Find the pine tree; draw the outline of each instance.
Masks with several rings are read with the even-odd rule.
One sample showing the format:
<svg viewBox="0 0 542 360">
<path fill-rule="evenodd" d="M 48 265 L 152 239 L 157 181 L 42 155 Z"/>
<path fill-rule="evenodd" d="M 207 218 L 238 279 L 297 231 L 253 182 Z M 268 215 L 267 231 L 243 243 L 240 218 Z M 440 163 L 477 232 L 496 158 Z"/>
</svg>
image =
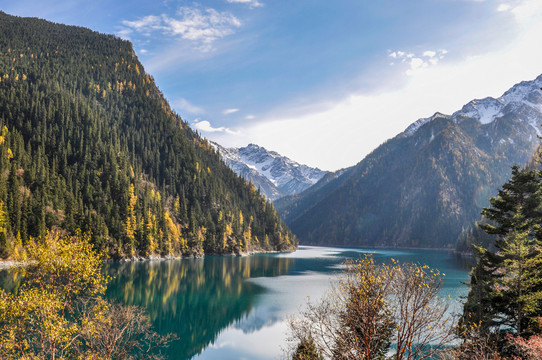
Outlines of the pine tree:
<svg viewBox="0 0 542 360">
<path fill-rule="evenodd" d="M 476 326 L 482 333 L 491 334 L 502 332 L 513 332 L 522 336 L 531 334 L 539 328 L 538 320 L 542 314 L 542 275 L 539 269 L 542 268 L 541 226 L 542 220 L 542 173 L 537 170 L 523 170 L 513 167 L 511 180 L 504 184 L 497 197 L 490 199 L 491 207 L 484 209 L 482 213 L 489 221 L 480 226 L 484 231 L 495 236 L 494 250 L 474 246 L 478 264 L 472 269 L 469 295 L 465 304 L 461 324 L 465 327 Z"/>
<path fill-rule="evenodd" d="M 279 236 L 284 239 L 292 237 L 270 204 L 224 164 L 215 151 L 174 112 L 133 53 L 133 47 L 129 42 L 81 28 L 65 26 L 35 19 L 13 17 L 0 12 L 0 43 L 8 44 L 13 53 L 0 51 L 0 201 L 4 202 L 7 212 L 6 236 L 8 240 L 20 233 L 24 244 L 32 236 L 43 235 L 48 228 L 55 228 L 73 234 L 79 229 L 92 232 L 91 241 L 95 248 L 112 256 L 144 256 L 154 253 L 180 255 L 204 251 L 216 253 L 239 251 L 254 244 L 252 239 L 269 237 L 270 249 L 278 250 Z M 246 225 L 254 221 L 250 229 L 250 244 L 245 238 L 246 228 L 235 221 L 236 214 L 243 214 Z M 217 226 L 220 212 L 224 218 L 221 226 Z M 226 223 L 234 230 L 230 234 L 225 228 Z"/>
<path fill-rule="evenodd" d="M 312 338 L 306 338 L 301 341 L 298 345 L 296 350 L 292 357 L 292 360 L 323 360 L 323 355 L 319 354 Z"/>
<path fill-rule="evenodd" d="M 528 235 L 528 231 L 515 231 L 508 236 L 506 246 L 501 249 L 501 254 L 503 258 L 502 267 L 503 276 L 498 277 L 495 281 L 495 297 L 502 299 L 501 303 L 509 303 L 501 309 L 506 316 L 502 317 L 501 328 L 506 327 L 513 329 L 515 333 L 522 336 L 529 335 L 540 329 L 538 316 L 542 315 L 542 275 L 540 269 L 542 269 L 542 254 L 541 249 Z"/>
</svg>

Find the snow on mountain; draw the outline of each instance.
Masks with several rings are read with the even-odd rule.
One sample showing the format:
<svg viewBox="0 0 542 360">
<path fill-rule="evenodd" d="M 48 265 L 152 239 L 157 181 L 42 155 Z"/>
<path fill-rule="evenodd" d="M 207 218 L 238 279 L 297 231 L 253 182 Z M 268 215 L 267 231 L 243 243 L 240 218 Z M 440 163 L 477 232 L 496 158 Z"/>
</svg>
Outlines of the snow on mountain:
<svg viewBox="0 0 542 360">
<path fill-rule="evenodd" d="M 211 144 L 220 154 L 222 158 L 229 167 L 242 177 L 253 183 L 267 197 L 272 201 L 286 195 L 296 194 L 304 190 L 318 182 L 327 172 L 319 169 L 300 164 L 273 151 L 269 151 L 264 148 L 254 144 L 249 144 L 248 146 L 240 148 L 226 148 L 212 141 Z"/>
<path fill-rule="evenodd" d="M 500 186 L 510 179 L 512 165 L 532 164 L 537 160 L 540 143 L 537 135 L 542 124 L 542 75 L 535 80 L 518 83 L 498 98 L 484 98 L 471 101 L 450 115 L 436 113 L 430 117 L 417 120 L 402 133 L 390 139 L 375 149 L 350 170 L 320 187 L 317 185 L 291 198 L 287 197 L 275 202 L 276 208 L 285 222 L 303 244 L 311 245 L 373 247 L 454 247 L 463 230 L 469 228 L 479 219 L 482 208 L 489 204 L 488 199 L 496 194 Z"/>
<path fill-rule="evenodd" d="M 482 124 L 486 124 L 490 123 L 500 114 L 502 109 L 504 105 L 502 101 L 490 97 L 483 99 L 479 100 L 477 99 L 472 101 L 467 104 L 459 111 L 455 113 L 452 117 L 456 119 L 460 116 L 477 119 Z"/>
<path fill-rule="evenodd" d="M 412 135 L 422 126 L 428 122 L 429 122 L 433 120 L 438 117 L 449 117 L 449 115 L 446 115 L 439 112 L 437 112 L 432 116 L 427 118 L 423 118 L 419 119 L 407 127 L 403 134 L 407 136 L 411 136 Z"/>
<path fill-rule="evenodd" d="M 477 120 L 482 124 L 487 124 L 491 123 L 496 119 L 513 113 L 516 116 L 534 128 L 536 132 L 540 135 L 540 125 L 537 120 L 541 118 L 542 114 L 542 74 L 534 80 L 520 82 L 507 91 L 500 97 L 496 99 L 491 97 L 473 100 L 463 106 L 461 110 L 457 111 L 451 115 L 446 115 L 439 113 L 427 118 L 420 119 L 408 126 L 402 134 L 407 137 L 411 136 L 422 126 L 438 117 L 444 117 L 453 119 L 457 124 L 467 119 L 473 119 Z"/>
</svg>

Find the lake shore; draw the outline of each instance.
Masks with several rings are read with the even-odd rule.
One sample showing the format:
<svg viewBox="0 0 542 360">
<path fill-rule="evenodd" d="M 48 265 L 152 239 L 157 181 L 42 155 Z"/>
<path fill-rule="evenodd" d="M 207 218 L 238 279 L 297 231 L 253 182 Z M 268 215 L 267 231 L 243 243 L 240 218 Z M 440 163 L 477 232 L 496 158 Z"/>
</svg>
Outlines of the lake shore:
<svg viewBox="0 0 542 360">
<path fill-rule="evenodd" d="M 271 250 L 265 251 L 252 251 L 240 253 L 234 253 L 222 254 L 218 253 L 200 254 L 181 256 L 175 256 L 171 255 L 165 256 L 159 256 L 137 257 L 114 259 L 105 259 L 105 262 L 113 263 L 114 262 L 131 262 L 154 261 L 167 261 L 171 260 L 194 259 L 201 259 L 207 256 L 236 257 L 242 257 L 263 254 L 270 254 L 291 253 L 296 251 L 298 249 L 292 249 L 284 251 Z M 6 260 L 0 260 L 0 271 L 16 267 L 23 266 L 23 262 L 8 259 Z"/>
<path fill-rule="evenodd" d="M 3 270 L 21 266 L 25 263 L 13 260 L 0 260 L 0 270 Z"/>
</svg>

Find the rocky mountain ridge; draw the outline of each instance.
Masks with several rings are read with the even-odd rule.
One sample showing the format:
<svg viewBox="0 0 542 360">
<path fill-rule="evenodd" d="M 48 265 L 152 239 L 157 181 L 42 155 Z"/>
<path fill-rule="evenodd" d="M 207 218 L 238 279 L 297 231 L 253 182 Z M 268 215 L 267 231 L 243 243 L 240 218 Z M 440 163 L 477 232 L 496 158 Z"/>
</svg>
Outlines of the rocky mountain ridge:
<svg viewBox="0 0 542 360">
<path fill-rule="evenodd" d="M 308 190 L 299 194 L 291 201 L 284 200 L 276 206 L 282 216 L 299 238 L 301 243 L 310 244 L 355 246 L 440 247 L 453 247 L 460 232 L 479 218 L 480 210 L 489 203 L 487 199 L 509 178 L 511 165 L 524 165 L 531 159 L 537 147 L 542 121 L 542 75 L 533 80 L 518 83 L 500 97 L 473 100 L 451 115 L 436 113 L 430 117 L 417 120 L 403 132 L 381 145 L 353 168 L 315 191 Z"/>
<path fill-rule="evenodd" d="M 212 141 L 211 144 L 219 153 L 224 162 L 239 175 L 252 183 L 270 200 L 275 200 L 283 196 L 296 194 L 301 192 L 314 185 L 328 173 L 319 169 L 300 164 L 292 160 L 273 151 L 269 151 L 262 147 L 254 144 L 250 144 L 244 147 L 238 148 L 226 148 Z"/>
</svg>

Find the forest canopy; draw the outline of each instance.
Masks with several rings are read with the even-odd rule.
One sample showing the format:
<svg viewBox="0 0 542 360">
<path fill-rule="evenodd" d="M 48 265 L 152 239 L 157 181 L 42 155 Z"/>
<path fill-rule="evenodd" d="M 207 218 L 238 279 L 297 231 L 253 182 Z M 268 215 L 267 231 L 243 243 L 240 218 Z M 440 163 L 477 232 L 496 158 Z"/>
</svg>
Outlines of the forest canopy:
<svg viewBox="0 0 542 360">
<path fill-rule="evenodd" d="M 0 140 L 0 257 L 8 256 L 31 237 L 43 236 L 49 228 L 73 233 L 78 229 L 92 234 L 91 241 L 95 248 L 113 257 L 201 255 L 205 253 L 240 253 L 253 251 L 294 249 L 297 241 L 282 222 L 272 206 L 256 189 L 233 173 L 219 158 L 218 154 L 172 110 L 135 55 L 130 42 L 77 27 L 54 24 L 40 19 L 15 17 L 0 12 L 0 128 L 2 132 Z"/>
</svg>

